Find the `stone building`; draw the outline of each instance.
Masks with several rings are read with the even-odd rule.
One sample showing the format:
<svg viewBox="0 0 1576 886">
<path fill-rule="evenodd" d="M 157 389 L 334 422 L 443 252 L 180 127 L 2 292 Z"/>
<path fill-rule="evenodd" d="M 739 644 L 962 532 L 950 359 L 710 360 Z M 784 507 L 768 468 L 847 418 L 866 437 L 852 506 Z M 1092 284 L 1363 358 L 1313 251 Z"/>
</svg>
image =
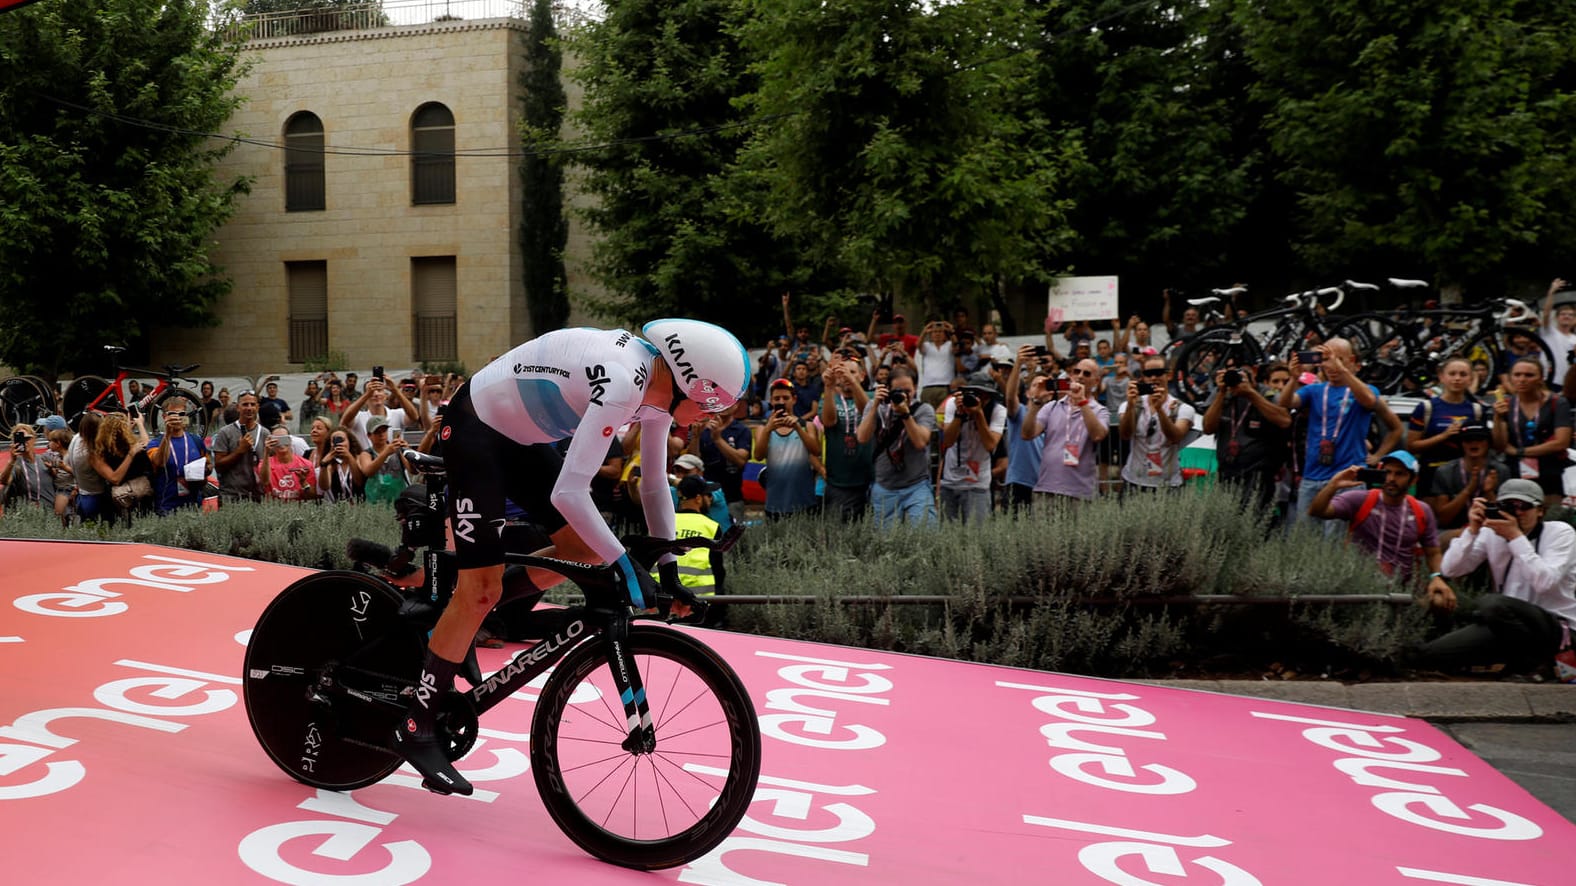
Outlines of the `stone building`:
<svg viewBox="0 0 1576 886">
<path fill-rule="evenodd" d="M 246 99 L 226 128 L 258 143 L 243 142 L 224 160 L 218 176 L 250 175 L 253 187 L 217 234 L 216 260 L 235 283 L 232 293 L 218 305 L 220 326 L 204 329 L 160 329 L 152 337 L 152 362 L 201 362 L 204 375 L 301 369 L 303 362 L 341 353 L 351 368 L 458 362 L 471 371 L 532 334 L 522 283 L 520 141 L 526 24 L 522 2 L 489 0 L 480 4 L 492 17 L 402 24 L 380 12 L 378 22 L 337 21 L 331 29 L 289 23 L 289 15 L 254 18 L 245 54 L 252 67 L 237 88 Z M 575 258 L 588 252 L 586 235 L 571 218 L 570 287 L 584 286 Z M 442 13 L 445 3 L 411 4 Z M 565 79 L 573 105 L 577 87 Z"/>
</svg>

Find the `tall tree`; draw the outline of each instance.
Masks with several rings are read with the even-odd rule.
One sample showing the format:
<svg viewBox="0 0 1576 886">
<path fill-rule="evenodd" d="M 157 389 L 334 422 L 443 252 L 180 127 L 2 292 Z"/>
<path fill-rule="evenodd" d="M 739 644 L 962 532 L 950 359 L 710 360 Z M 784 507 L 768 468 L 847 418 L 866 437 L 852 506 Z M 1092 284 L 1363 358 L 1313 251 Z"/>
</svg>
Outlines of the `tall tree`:
<svg viewBox="0 0 1576 886">
<path fill-rule="evenodd" d="M 1258 81 L 1253 91 L 1270 109 L 1265 121 L 1284 181 L 1297 192 L 1298 251 L 1309 264 L 1333 272 L 1435 276 L 1441 285 L 1502 288 L 1508 278 L 1547 275 L 1545 268 L 1527 266 L 1534 255 L 1569 255 L 1572 245 L 1567 195 L 1572 185 L 1572 56 L 1569 46 L 1576 4 L 1543 0 L 1279 0 L 1239 3 L 1236 13 Z"/>
<path fill-rule="evenodd" d="M 576 155 L 592 199 L 583 214 L 598 236 L 592 270 L 608 294 L 586 300 L 597 313 L 631 323 L 674 313 L 705 318 L 745 334 L 776 329 L 777 294 L 783 287 L 805 282 L 796 254 L 758 219 L 726 209 L 737 200 L 727 176 L 745 134 L 746 121 L 733 102 L 752 88 L 744 55 L 727 26 L 738 14 L 737 0 L 607 0 L 603 19 L 570 36 L 581 65 L 571 75 L 585 87 L 585 101 L 576 118 L 587 139 L 606 146 Z"/>
<path fill-rule="evenodd" d="M 231 287 L 209 256 L 215 230 L 227 220 L 248 183 L 241 179 L 219 180 L 213 166 L 233 145 L 201 134 L 219 131 L 240 100 L 232 91 L 240 69 L 238 50 L 210 28 L 210 4 L 201 0 L 81 0 L 68 3 L 39 3 L 0 18 L 0 214 L 0 362 L 48 374 L 97 365 L 103 343 L 137 344 L 147 325 L 205 325 L 214 322 L 213 306 Z"/>
<path fill-rule="evenodd" d="M 560 77 L 562 58 L 550 0 L 533 0 L 521 83 L 524 91 L 523 140 L 527 152 L 521 166 L 523 197 L 521 236 L 524 269 L 523 288 L 535 336 L 563 326 L 570 316 L 564 255 L 568 237 L 568 224 L 563 205 L 564 155 L 540 151 L 540 147 L 557 143 L 564 118 L 566 98 Z"/>
<path fill-rule="evenodd" d="M 774 231 L 796 243 L 816 266 L 847 274 L 857 285 L 936 303 L 957 286 L 1038 274 L 1041 260 L 1065 230 L 1056 186 L 1063 150 L 1033 137 L 1043 122 L 1026 101 L 1026 72 L 1033 69 L 1034 20 L 1020 0 L 971 0 L 943 5 L 907 0 L 740 0 L 751 13 L 737 25 L 745 49 L 753 56 L 760 83 L 745 105 L 768 125 L 755 130 L 739 171 L 757 199 L 744 207 L 768 221 Z"/>
<path fill-rule="evenodd" d="M 1264 244 L 1234 252 L 1236 235 L 1263 227 L 1245 225 L 1257 192 L 1262 139 L 1256 135 L 1259 119 L 1243 96 L 1241 41 L 1222 0 L 1180 0 L 1176 3 L 1135 7 L 1126 0 L 1037 0 L 1045 42 L 1034 88 L 1054 141 L 1080 144 L 1084 150 L 1068 176 L 1064 191 L 1074 203 L 1068 219 L 1076 234 L 1060 257 L 1078 273 L 1120 274 L 1129 304 L 1155 300 L 1160 288 L 1257 278 L 1262 271 L 1284 273 L 1285 250 L 1266 249 Z"/>
</svg>

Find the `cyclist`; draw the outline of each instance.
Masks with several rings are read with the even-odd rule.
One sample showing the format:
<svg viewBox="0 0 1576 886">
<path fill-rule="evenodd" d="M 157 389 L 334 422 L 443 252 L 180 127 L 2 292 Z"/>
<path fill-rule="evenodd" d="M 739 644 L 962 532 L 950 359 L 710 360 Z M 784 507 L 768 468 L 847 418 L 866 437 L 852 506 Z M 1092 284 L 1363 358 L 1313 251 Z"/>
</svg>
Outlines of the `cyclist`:
<svg viewBox="0 0 1576 886">
<path fill-rule="evenodd" d="M 732 334 L 713 324 L 687 319 L 658 319 L 645 325 L 639 337 L 627 331 L 581 328 L 554 331 L 514 348 L 479 371 L 453 396 L 445 411 L 441 435 L 449 485 L 449 516 L 459 568 L 455 593 L 431 635 L 421 677 L 395 737 L 394 748 L 423 775 L 425 786 L 439 794 L 472 794 L 472 786 L 451 766 L 436 732 L 436 713 L 482 622 L 502 593 L 504 498 L 525 508 L 553 541 L 538 555 L 606 565 L 614 571 L 636 609 L 654 606 L 652 578 L 632 561 L 601 517 L 591 494 L 591 481 L 605 461 L 609 438 L 631 420 L 641 426 L 640 460 L 649 465 L 666 465 L 670 424 L 687 425 L 733 407 L 745 391 L 751 368 L 745 349 Z M 646 483 L 640 493 L 650 535 L 674 538 L 674 506 L 666 483 Z M 664 592 L 681 601 L 694 600 L 680 583 L 675 559 L 669 554 L 658 566 Z M 553 572 L 531 569 L 529 578 L 539 590 L 564 580 Z M 567 452 L 561 457 L 552 443 L 571 437 Z"/>
</svg>

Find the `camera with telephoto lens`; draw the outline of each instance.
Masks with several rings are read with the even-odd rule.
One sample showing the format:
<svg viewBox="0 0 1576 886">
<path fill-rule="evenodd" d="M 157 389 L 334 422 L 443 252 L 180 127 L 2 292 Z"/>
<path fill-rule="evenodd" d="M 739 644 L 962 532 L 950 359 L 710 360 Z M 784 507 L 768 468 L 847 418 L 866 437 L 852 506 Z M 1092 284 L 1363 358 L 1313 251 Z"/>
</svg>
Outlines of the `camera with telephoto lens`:
<svg viewBox="0 0 1576 886">
<path fill-rule="evenodd" d="M 889 391 L 889 400 L 892 405 L 902 405 L 907 401 L 908 395 L 907 391 L 897 390 Z"/>
<path fill-rule="evenodd" d="M 1222 385 L 1227 388 L 1236 388 L 1243 382 L 1243 375 L 1239 370 L 1233 369 L 1228 369 L 1224 371 L 1222 378 Z"/>
<path fill-rule="evenodd" d="M 965 391 L 961 399 L 962 406 L 969 409 L 977 408 L 980 404 L 980 399 L 974 392 Z"/>
</svg>

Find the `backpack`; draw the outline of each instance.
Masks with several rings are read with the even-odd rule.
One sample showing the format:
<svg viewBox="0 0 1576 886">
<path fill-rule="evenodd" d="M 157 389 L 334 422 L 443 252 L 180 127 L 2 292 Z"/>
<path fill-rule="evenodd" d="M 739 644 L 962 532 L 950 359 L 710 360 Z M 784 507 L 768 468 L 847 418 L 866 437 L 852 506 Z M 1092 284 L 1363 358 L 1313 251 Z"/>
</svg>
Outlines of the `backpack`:
<svg viewBox="0 0 1576 886">
<path fill-rule="evenodd" d="M 1348 530 L 1349 539 L 1355 534 L 1355 530 L 1368 518 L 1382 496 L 1382 490 L 1372 489 L 1368 493 L 1351 520 Z M 1416 521 L 1419 543 L 1414 550 L 1414 555 L 1420 555 L 1422 550 L 1420 543 L 1428 514 L 1426 506 L 1420 500 L 1408 494 L 1405 499 L 1412 511 Z"/>
</svg>

